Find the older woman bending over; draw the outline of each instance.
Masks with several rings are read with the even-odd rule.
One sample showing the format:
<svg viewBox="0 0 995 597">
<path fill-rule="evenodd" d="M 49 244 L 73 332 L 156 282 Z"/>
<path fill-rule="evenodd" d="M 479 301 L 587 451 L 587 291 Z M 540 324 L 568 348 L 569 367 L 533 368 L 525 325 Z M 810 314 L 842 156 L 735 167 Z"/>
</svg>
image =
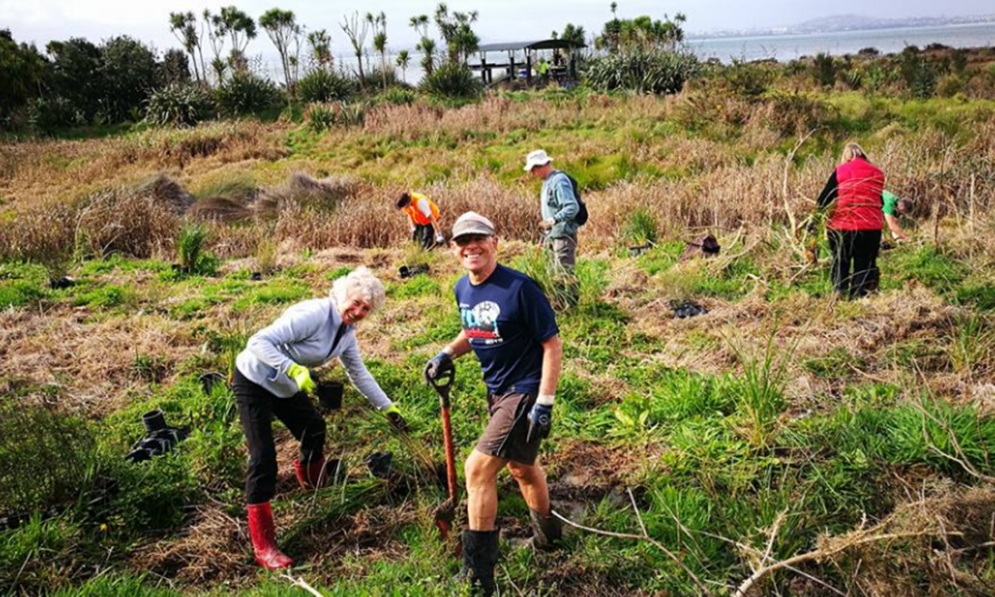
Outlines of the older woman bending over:
<svg viewBox="0 0 995 597">
<path fill-rule="evenodd" d="M 307 300 L 289 307 L 275 322 L 254 334 L 236 360 L 234 390 L 250 455 L 246 481 L 249 527 L 256 560 L 261 566 L 272 570 L 290 566 L 294 562 L 278 549 L 275 539 L 275 530 L 270 500 L 274 497 L 277 478 L 277 458 L 272 429 L 273 416 L 280 420 L 300 443 L 300 456 L 294 463 L 297 479 L 303 488 L 317 488 L 334 474 L 338 463 L 324 459 L 326 424 L 309 397 L 316 389 L 307 367 L 321 365 L 335 358 L 340 360 L 349 379 L 376 408 L 385 414 L 395 428 L 404 429 L 406 424 L 397 407 L 386 395 L 364 365 L 356 340 L 355 325 L 384 303 L 385 297 L 383 285 L 367 268 L 361 267 L 334 282 L 329 298 Z"/>
</svg>

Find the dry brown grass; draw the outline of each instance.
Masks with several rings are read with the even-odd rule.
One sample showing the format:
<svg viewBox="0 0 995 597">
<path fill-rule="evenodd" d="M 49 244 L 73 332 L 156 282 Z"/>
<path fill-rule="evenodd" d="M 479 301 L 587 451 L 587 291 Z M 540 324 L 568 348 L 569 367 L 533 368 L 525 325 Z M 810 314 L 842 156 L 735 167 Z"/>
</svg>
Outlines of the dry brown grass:
<svg viewBox="0 0 995 597">
<path fill-rule="evenodd" d="M 133 316 L 92 323 L 90 309 L 65 307 L 44 312 L 16 310 L 0 311 L 0 359 L 4 364 L 5 375 L 13 379 L 28 380 L 34 389 L 25 400 L 46 400 L 45 386 L 57 389 L 60 403 L 67 410 L 95 413 L 113 412 L 125 404 L 129 393 L 148 390 L 148 382 L 135 375 L 131 365 L 138 355 L 155 355 L 168 372 L 163 381 L 169 382 L 174 374 L 176 365 L 197 352 L 197 343 L 186 325 L 160 316 Z"/>
<path fill-rule="evenodd" d="M 638 178 L 614 183 L 604 190 L 585 192 L 592 219 L 582 231 L 582 246 L 597 249 L 615 245 L 635 208 L 647 208 L 656 216 L 665 238 L 679 238 L 691 230 L 762 229 L 799 220 L 814 209 L 813 199 L 835 165 L 836 156 L 823 153 L 789 165 L 781 150 L 785 139 L 800 136 L 826 119 L 824 104 L 801 96 L 780 95 L 762 103 L 720 97 L 712 102 L 690 92 L 673 99 L 604 97 L 514 100 L 496 96 L 460 109 L 445 110 L 419 103 L 408 106 L 383 106 L 372 110 L 363 129 L 330 131 L 318 144 L 333 151 L 365 141 L 450 139 L 458 144 L 454 150 L 430 151 L 403 148 L 384 157 L 383 162 L 407 174 L 438 166 L 452 169 L 451 177 L 421 188 L 441 205 L 444 223 L 469 208 L 492 216 L 505 238 L 537 240 L 538 201 L 533 183 L 523 178 L 509 185 L 471 166 L 474 154 L 494 143 L 480 133 L 503 135 L 514 131 L 541 132 L 552 126 L 632 127 L 629 123 L 680 117 L 682 110 L 701 118 L 727 123 L 730 132 L 742 132 L 737 142 L 681 135 L 652 139 L 570 134 L 572 147 L 561 149 L 560 159 L 580 164 L 600 156 L 622 153 L 633 162 L 677 175 L 660 178 Z M 215 172 L 234 172 L 229 164 L 243 162 L 248 169 L 286 154 L 278 140 L 281 125 L 211 124 L 189 131 L 150 131 L 115 140 L 13 144 L 4 147 L 3 190 L 17 209 L 7 215 L 19 230 L 0 232 L 0 254 L 13 255 L 47 254 L 78 240 L 65 223 L 73 219 L 46 206 L 39 211 L 16 207 L 67 196 L 68 182 L 139 179 L 138 172 L 150 166 L 176 173 L 188 186 Z M 389 174 L 376 173 L 379 184 L 369 184 L 348 176 L 323 180 L 292 173 L 286 183 L 267 188 L 252 205 L 256 215 L 276 221 L 277 239 L 315 248 L 335 246 L 386 247 L 402 242 L 407 235 L 404 219 L 393 211 L 390 199 L 400 187 Z M 967 141 L 933 130 L 915 134 L 899 129 L 884 131 L 871 156 L 887 173 L 890 187 L 915 201 L 919 216 L 980 216 L 995 199 L 995 125 L 981 123 Z M 216 230 L 225 255 L 250 255 L 269 229 L 254 232 Z M 197 218 L 243 221 L 248 206 L 213 200 L 194 209 Z M 364 159 L 354 156 L 329 165 L 313 159 L 302 162 L 320 171 L 329 166 L 373 175 L 377 170 Z M 115 227 L 112 233 L 135 237 L 151 231 L 135 217 L 135 234 Z M 294 171 L 292 163 L 280 161 L 266 173 Z M 39 180 L 52 180 L 51 189 L 36 193 Z M 106 244 L 109 230 L 98 230 Z M 168 245 L 160 238 L 152 249 Z M 153 233 L 169 229 L 155 225 Z"/>
<path fill-rule="evenodd" d="M 236 200 L 222 197 L 209 197 L 195 201 L 188 212 L 188 216 L 194 220 L 223 223 L 241 222 L 251 219 L 254 211 Z"/>
<path fill-rule="evenodd" d="M 48 140 L 0 144 L 0 193 L 13 205 L 23 205 L 84 195 L 98 186 L 134 184 L 148 177 L 150 171 L 182 171 L 189 168 L 202 168 L 204 164 L 221 165 L 249 160 L 278 160 L 288 155 L 279 140 L 279 126 L 248 122 L 209 123 L 190 130 L 154 129 L 118 138 L 71 141 Z"/>
<path fill-rule="evenodd" d="M 362 187 L 359 181 L 348 176 L 336 177 L 318 180 L 305 173 L 297 172 L 291 174 L 285 184 L 264 190 L 252 206 L 257 216 L 270 219 L 278 217 L 282 210 L 295 207 L 323 212 L 333 211 L 344 200 L 359 193 Z"/>
<path fill-rule="evenodd" d="M 977 547 L 994 541 L 990 518 L 995 508 L 995 492 L 990 488 L 975 488 L 965 489 L 943 486 L 932 489 L 931 494 L 905 504 L 873 528 L 856 530 L 843 536 L 823 538 L 817 548 L 831 554 L 825 561 L 846 574 L 851 588 L 871 597 L 902 595 L 910 597 L 929 597 L 955 589 L 959 595 L 983 597 L 991 594 L 992 585 L 985 572 L 988 565 L 987 549 Z M 870 541 L 875 536 L 882 536 L 882 540 Z"/>
</svg>

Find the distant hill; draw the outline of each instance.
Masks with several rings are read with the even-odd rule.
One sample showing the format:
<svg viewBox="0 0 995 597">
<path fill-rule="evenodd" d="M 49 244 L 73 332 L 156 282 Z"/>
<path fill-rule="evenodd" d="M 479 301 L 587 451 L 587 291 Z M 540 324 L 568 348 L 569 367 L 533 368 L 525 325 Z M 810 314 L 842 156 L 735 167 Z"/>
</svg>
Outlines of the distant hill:
<svg viewBox="0 0 995 597">
<path fill-rule="evenodd" d="M 709 38 L 739 36 L 782 35 L 801 34 L 905 28 L 928 27 L 990 23 L 995 23 L 995 14 L 975 16 L 943 17 L 881 18 L 850 14 L 845 14 L 816 18 L 794 25 L 759 29 L 737 30 L 725 30 L 691 34 L 690 38 Z"/>
<path fill-rule="evenodd" d="M 848 14 L 830 16 L 809 20 L 787 28 L 788 32 L 795 33 L 832 32 L 858 30 L 891 29 L 896 28 L 941 26 L 950 25 L 995 22 L 995 15 L 964 17 L 924 17 L 902 18 L 879 18 Z"/>
</svg>

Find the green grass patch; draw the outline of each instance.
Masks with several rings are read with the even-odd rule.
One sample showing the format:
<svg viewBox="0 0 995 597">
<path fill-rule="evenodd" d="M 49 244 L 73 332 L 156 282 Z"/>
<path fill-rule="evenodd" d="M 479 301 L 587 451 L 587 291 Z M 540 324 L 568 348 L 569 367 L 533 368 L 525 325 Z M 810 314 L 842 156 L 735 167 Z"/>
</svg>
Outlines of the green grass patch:
<svg viewBox="0 0 995 597">
<path fill-rule="evenodd" d="M 100 309 L 108 309 L 135 302 L 136 297 L 132 288 L 111 284 L 98 287 L 94 289 L 76 296 L 73 300 L 73 305 L 79 307 L 83 306 Z"/>
<path fill-rule="evenodd" d="M 968 269 L 966 265 L 941 252 L 934 246 L 924 246 L 912 251 L 893 251 L 886 255 L 881 268 L 885 271 L 894 272 L 895 278 L 905 281 L 916 281 L 942 294 L 951 293 L 965 279 L 968 273 Z"/>
<path fill-rule="evenodd" d="M 20 307 L 30 304 L 36 304 L 49 296 L 48 281 L 48 273 L 45 267 L 40 265 L 11 262 L 0 264 L 0 309 L 12 307 Z"/>
<path fill-rule="evenodd" d="M 294 281 L 289 281 L 284 278 L 279 278 L 268 282 L 263 286 L 254 287 L 246 291 L 241 298 L 237 299 L 232 305 L 234 311 L 244 311 L 262 305 L 291 303 L 307 297 L 310 293 L 310 289 L 305 283 Z"/>
<path fill-rule="evenodd" d="M 427 296 L 441 296 L 442 292 L 439 282 L 428 276 L 422 275 L 418 275 L 403 283 L 397 284 L 390 284 L 387 290 L 387 296 L 396 300 L 402 300 Z"/>
<path fill-rule="evenodd" d="M 80 276 L 87 277 L 118 272 L 149 272 L 158 273 L 172 271 L 172 265 L 164 261 L 152 259 L 131 259 L 119 254 L 113 254 L 105 258 L 87 261 L 82 264 L 78 271 Z"/>
</svg>

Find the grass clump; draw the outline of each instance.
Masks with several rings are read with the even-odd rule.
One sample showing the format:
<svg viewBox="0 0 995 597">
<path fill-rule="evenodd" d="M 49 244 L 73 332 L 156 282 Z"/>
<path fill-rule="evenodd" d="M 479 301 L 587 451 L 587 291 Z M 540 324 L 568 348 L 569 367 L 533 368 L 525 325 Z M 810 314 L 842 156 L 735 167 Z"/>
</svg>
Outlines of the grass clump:
<svg viewBox="0 0 995 597">
<path fill-rule="evenodd" d="M 624 234 L 627 240 L 635 246 L 655 245 L 659 237 L 658 226 L 656 219 L 650 210 L 640 207 L 635 210 L 628 218 Z"/>
<path fill-rule="evenodd" d="M 178 271 L 188 275 L 214 275 L 220 261 L 206 250 L 205 246 L 208 235 L 208 229 L 201 225 L 188 225 L 181 230 L 177 243 Z"/>
<path fill-rule="evenodd" d="M 775 333 L 771 332 L 762 348 L 752 354 L 745 353 L 742 349 L 734 347 L 733 350 L 742 367 L 742 376 L 738 389 L 738 406 L 748 419 L 747 436 L 751 444 L 757 448 L 765 448 L 769 445 L 776 421 L 786 404 L 784 392 L 787 370 L 787 364 L 791 357 L 790 352 L 780 353 L 775 347 Z"/>
</svg>

